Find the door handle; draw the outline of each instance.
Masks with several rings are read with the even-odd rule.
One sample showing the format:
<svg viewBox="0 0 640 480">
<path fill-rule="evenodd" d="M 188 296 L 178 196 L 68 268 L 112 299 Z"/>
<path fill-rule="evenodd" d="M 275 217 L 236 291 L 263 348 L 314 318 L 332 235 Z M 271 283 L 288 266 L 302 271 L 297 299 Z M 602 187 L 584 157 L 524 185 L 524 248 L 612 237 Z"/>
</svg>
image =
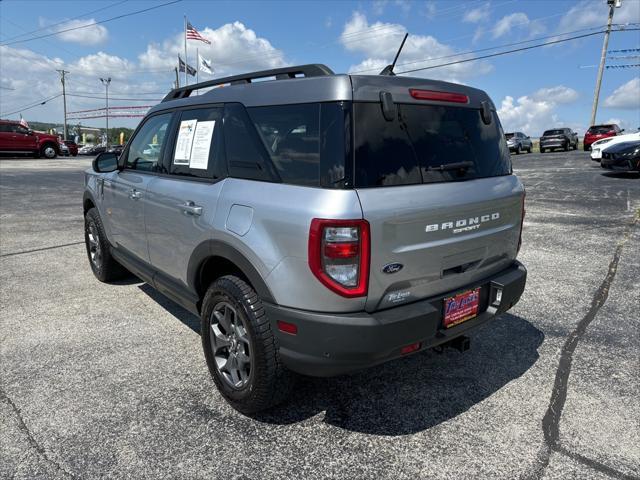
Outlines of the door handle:
<svg viewBox="0 0 640 480">
<path fill-rule="evenodd" d="M 137 189 L 131 189 L 129 193 L 129 198 L 135 200 L 137 200 L 141 198 L 142 196 L 142 192 L 135 190 Z"/>
<path fill-rule="evenodd" d="M 183 212 L 183 213 L 187 215 L 200 216 L 202 213 L 203 207 L 195 204 L 193 201 L 188 201 L 183 204 L 179 205 L 179 207 Z"/>
</svg>

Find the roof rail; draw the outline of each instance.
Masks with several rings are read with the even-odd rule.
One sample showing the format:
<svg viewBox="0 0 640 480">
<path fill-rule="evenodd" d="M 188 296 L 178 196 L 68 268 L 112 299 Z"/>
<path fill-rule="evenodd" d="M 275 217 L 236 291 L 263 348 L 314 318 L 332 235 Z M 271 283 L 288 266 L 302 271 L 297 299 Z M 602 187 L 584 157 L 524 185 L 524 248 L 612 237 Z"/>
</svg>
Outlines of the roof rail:
<svg viewBox="0 0 640 480">
<path fill-rule="evenodd" d="M 173 89 L 163 98 L 162 102 L 189 97 L 194 90 L 226 84 L 241 84 L 250 83 L 254 80 L 269 77 L 276 77 L 276 80 L 295 78 L 298 74 L 307 77 L 312 77 L 334 75 L 334 72 L 328 67 L 322 64 L 309 64 L 303 65 L 266 70 L 226 77 L 216 79 Z"/>
</svg>

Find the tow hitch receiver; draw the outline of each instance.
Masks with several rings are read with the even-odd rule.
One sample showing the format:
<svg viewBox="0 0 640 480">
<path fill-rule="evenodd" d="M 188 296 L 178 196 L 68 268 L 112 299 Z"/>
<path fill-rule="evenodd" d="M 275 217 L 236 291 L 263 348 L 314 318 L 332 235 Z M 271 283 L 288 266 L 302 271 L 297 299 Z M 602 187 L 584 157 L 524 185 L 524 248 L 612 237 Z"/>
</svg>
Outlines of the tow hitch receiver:
<svg viewBox="0 0 640 480">
<path fill-rule="evenodd" d="M 457 350 L 462 353 L 470 349 L 470 337 L 464 335 L 455 338 L 436 347 L 434 347 L 434 351 L 438 353 L 443 353 L 446 348 L 452 348 Z"/>
</svg>

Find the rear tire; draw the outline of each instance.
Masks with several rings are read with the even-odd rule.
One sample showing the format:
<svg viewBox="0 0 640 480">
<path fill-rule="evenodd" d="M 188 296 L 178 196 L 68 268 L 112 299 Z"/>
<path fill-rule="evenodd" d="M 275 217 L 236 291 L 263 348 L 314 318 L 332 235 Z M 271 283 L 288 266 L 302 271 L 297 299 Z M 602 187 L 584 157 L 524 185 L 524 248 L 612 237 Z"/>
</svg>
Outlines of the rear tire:
<svg viewBox="0 0 640 480">
<path fill-rule="evenodd" d="M 540 148 L 540 152 L 541 154 L 545 153 L 545 149 L 544 148 Z"/>
<path fill-rule="evenodd" d="M 88 257 L 91 268 L 96 278 L 102 282 L 109 282 L 123 278 L 129 275 L 129 272 L 112 257 L 109 244 L 98 211 L 95 207 L 88 210 L 85 216 L 85 243 Z"/>
<path fill-rule="evenodd" d="M 277 342 L 259 296 L 248 283 L 234 275 L 228 275 L 219 278 L 210 285 L 203 300 L 201 312 L 201 336 L 204 353 L 210 373 L 220 393 L 230 404 L 233 408 L 244 414 L 251 414 L 279 404 L 289 396 L 294 382 L 294 375 L 282 365 L 279 355 Z"/>
<path fill-rule="evenodd" d="M 516 154 L 519 155 L 521 154 L 521 146 L 519 143 L 516 149 Z"/>
<path fill-rule="evenodd" d="M 570 147 L 570 142 L 568 142 L 564 145 L 563 149 L 565 152 L 569 151 Z"/>
</svg>

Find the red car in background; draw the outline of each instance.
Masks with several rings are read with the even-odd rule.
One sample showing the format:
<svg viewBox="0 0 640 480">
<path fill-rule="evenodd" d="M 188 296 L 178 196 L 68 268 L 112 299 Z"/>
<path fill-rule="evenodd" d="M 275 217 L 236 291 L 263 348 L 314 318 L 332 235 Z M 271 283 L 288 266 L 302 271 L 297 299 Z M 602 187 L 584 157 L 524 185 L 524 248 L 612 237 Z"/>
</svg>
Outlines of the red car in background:
<svg viewBox="0 0 640 480">
<path fill-rule="evenodd" d="M 583 142 L 585 151 L 589 151 L 592 143 L 598 140 L 609 137 L 616 136 L 622 133 L 624 131 L 616 124 L 605 124 L 601 125 L 597 125 L 591 126 L 585 134 Z"/>
<path fill-rule="evenodd" d="M 52 159 L 61 154 L 60 143 L 59 138 L 55 135 L 48 134 L 43 132 L 37 132 L 32 130 L 18 121 L 12 120 L 0 120 L 0 152 L 16 154 L 18 153 L 29 154 L 37 158 L 42 157 Z"/>
<path fill-rule="evenodd" d="M 69 140 L 65 140 L 64 143 L 69 148 L 69 152 L 71 156 L 77 156 L 78 154 L 78 148 L 77 144 L 73 141 Z"/>
</svg>

